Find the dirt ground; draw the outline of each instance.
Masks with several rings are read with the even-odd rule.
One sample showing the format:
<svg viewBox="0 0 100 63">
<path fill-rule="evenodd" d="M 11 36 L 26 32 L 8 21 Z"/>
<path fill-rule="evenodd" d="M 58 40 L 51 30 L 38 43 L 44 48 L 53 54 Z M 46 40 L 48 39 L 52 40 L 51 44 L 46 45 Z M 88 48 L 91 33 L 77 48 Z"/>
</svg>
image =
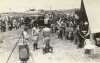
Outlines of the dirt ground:
<svg viewBox="0 0 100 63">
<path fill-rule="evenodd" d="M 30 40 L 29 43 L 30 41 L 30 48 L 32 57 L 31 55 L 30 58 L 27 63 L 100 63 L 100 57 L 94 58 L 89 57 L 86 55 L 84 53 L 83 49 L 77 49 L 75 44 L 73 44 L 73 41 L 68 40 L 64 39 L 62 40 L 57 38 L 57 34 L 56 33 L 52 33 L 51 36 L 51 44 L 53 47 L 53 53 L 51 53 L 43 54 L 42 48 L 43 46 L 43 41 L 42 32 L 40 32 L 40 35 L 38 45 L 40 49 L 36 51 L 33 51 L 33 49 L 32 45 L 33 41 Z M 7 60 L 9 55 L 14 47 L 16 42 L 17 42 L 20 36 L 22 31 L 23 31 L 23 28 L 16 30 L 14 30 L 1 33 L 3 32 L 0 32 L 0 63 L 6 63 Z M 22 42 L 22 38 L 21 38 L 17 46 L 14 51 L 9 60 L 8 63 L 21 63 L 21 61 L 19 59 L 18 49 L 18 45 L 20 45 Z M 31 30 L 28 31 L 30 35 L 31 37 Z"/>
</svg>

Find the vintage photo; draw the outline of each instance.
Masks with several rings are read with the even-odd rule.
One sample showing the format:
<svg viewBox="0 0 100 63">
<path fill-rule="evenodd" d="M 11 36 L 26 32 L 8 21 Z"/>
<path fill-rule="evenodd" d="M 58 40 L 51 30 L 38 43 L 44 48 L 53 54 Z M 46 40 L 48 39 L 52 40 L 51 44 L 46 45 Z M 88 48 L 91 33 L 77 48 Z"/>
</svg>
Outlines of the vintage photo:
<svg viewBox="0 0 100 63">
<path fill-rule="evenodd" d="M 0 0 L 0 63 L 100 63 L 100 0 Z"/>
</svg>

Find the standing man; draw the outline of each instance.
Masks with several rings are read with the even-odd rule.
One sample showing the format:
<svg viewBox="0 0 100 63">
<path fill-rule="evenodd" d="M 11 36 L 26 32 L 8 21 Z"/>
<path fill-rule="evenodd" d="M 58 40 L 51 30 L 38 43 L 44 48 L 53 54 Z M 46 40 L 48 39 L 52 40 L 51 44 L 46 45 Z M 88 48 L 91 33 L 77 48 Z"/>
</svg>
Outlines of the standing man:
<svg viewBox="0 0 100 63">
<path fill-rule="evenodd" d="M 25 27 L 23 33 L 22 31 L 23 40 L 23 44 L 28 44 L 29 46 L 29 42 L 28 42 L 29 40 L 29 36 L 27 32 L 28 29 Z"/>
<path fill-rule="evenodd" d="M 62 20 L 61 23 L 61 29 L 63 34 L 63 38 L 65 35 L 65 26 L 66 26 L 64 22 L 64 20 Z"/>
<path fill-rule="evenodd" d="M 35 25 L 32 29 L 32 38 L 34 42 L 33 44 L 34 50 L 36 49 L 37 50 L 38 49 L 38 45 L 39 35 L 39 28 L 36 26 Z"/>
<path fill-rule="evenodd" d="M 78 39 L 77 38 L 77 24 L 75 23 L 73 27 L 73 32 L 74 44 L 77 44 Z"/>
<path fill-rule="evenodd" d="M 89 39 L 90 37 L 90 32 L 89 25 L 88 21 L 84 20 L 83 22 L 82 20 L 78 27 L 78 32 L 77 30 L 78 34 L 77 32 L 78 38 L 78 44 L 77 42 L 78 48 L 82 48 L 84 45 L 84 43 L 85 39 Z"/>
<path fill-rule="evenodd" d="M 47 26 L 48 26 L 49 22 L 49 18 L 46 17 L 44 20 L 44 25 Z"/>
<path fill-rule="evenodd" d="M 51 29 L 47 27 L 46 26 L 43 30 L 43 34 L 44 38 L 43 40 L 44 44 L 43 53 L 51 52 L 52 54 L 53 49 L 50 45 L 50 37 Z"/>
</svg>

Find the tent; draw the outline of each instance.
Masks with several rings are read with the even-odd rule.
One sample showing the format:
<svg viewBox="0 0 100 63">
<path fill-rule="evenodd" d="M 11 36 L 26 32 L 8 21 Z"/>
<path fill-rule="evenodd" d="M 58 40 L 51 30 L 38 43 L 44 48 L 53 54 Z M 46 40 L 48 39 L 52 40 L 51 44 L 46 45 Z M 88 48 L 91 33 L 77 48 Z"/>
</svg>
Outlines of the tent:
<svg viewBox="0 0 100 63">
<path fill-rule="evenodd" d="M 96 33 L 100 32 L 100 6 L 99 8 L 100 4 L 100 0 L 83 0 L 83 2 L 86 12 L 89 23 L 90 28 L 91 32 L 92 33 Z M 82 4 L 82 3 L 81 2 L 81 4 Z"/>
<path fill-rule="evenodd" d="M 29 11 L 25 12 L 25 14 L 32 15 L 43 15 L 44 13 L 40 11 L 36 10 L 38 11 Z"/>
</svg>

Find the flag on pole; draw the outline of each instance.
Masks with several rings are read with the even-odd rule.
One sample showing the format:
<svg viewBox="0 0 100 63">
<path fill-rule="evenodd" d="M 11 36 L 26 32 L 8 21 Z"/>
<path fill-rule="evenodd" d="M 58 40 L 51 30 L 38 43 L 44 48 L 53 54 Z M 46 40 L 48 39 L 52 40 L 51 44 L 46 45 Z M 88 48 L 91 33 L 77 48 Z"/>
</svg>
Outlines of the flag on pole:
<svg viewBox="0 0 100 63">
<path fill-rule="evenodd" d="M 88 21 L 88 20 L 85 8 L 83 0 L 81 0 L 81 4 L 79 17 L 81 21 L 82 20 L 83 21 L 84 20 Z"/>
</svg>

